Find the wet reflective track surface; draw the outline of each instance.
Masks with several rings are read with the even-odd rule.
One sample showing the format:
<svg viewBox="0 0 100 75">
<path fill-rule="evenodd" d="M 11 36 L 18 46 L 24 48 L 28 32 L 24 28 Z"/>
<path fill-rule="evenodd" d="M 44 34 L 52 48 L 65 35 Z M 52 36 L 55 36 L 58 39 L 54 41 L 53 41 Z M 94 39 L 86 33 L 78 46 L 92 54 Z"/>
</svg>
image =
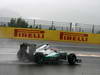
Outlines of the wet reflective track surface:
<svg viewBox="0 0 100 75">
<path fill-rule="evenodd" d="M 77 57 L 82 59 L 82 63 L 81 64 L 71 65 L 66 64 L 56 65 L 38 65 L 33 63 L 29 63 L 19 62 L 16 56 L 16 51 L 17 53 L 19 45 L 18 47 L 18 45 L 23 41 L 20 42 L 15 40 L 12 41 L 6 40 L 6 43 L 4 39 L 2 40 L 0 40 L 0 42 L 4 42 L 2 43 L 0 43 L 0 75 L 100 75 L 100 56 L 99 58 L 100 50 L 99 52 L 100 48 L 99 45 L 88 45 L 88 46 L 83 44 L 81 45 L 79 44 L 75 45 L 77 44 L 73 44 L 57 43 L 53 42 L 53 46 L 54 44 L 56 47 L 63 48 L 65 50 L 67 49 L 68 52 L 75 52 L 77 54 L 84 55 L 88 55 L 92 54 L 92 55 L 94 54 L 98 56 L 98 57 L 85 56 L 81 56 Z M 43 41 L 40 43 L 44 43 Z M 51 43 L 52 45 L 52 42 L 50 42 Z"/>
<path fill-rule="evenodd" d="M 100 58 L 96 58 L 92 57 L 93 58 L 89 57 L 81 57 L 83 61 L 81 64 L 73 65 L 64 64 L 58 65 L 38 65 L 30 63 L 23 63 L 25 64 L 21 63 L 17 62 L 17 63 L 13 61 L 14 62 L 8 63 L 9 62 L 4 63 L 1 63 L 0 66 L 0 75 L 100 75 Z"/>
</svg>

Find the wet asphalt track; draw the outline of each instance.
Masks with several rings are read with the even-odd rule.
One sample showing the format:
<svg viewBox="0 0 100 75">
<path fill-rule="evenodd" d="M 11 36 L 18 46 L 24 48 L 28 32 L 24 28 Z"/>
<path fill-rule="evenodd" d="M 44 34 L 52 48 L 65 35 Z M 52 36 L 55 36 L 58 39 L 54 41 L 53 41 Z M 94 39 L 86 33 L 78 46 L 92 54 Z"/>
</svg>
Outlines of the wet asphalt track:
<svg viewBox="0 0 100 75">
<path fill-rule="evenodd" d="M 16 52 L 18 51 L 19 45 L 19 44 L 23 42 L 23 41 L 26 42 L 32 43 L 33 42 L 38 44 L 40 43 L 44 44 L 42 43 L 48 43 L 47 41 L 43 42 L 45 41 L 35 41 L 19 40 L 21 41 L 17 40 L 5 39 L 0 39 L 0 75 L 100 75 L 100 57 L 95 57 L 87 56 L 89 57 L 85 56 L 84 57 L 82 56 L 77 57 L 82 59 L 82 63 L 81 64 L 73 65 L 64 64 L 58 65 L 37 65 L 33 63 L 27 63 L 19 62 L 16 56 Z M 74 52 L 78 55 L 79 54 L 88 55 L 92 54 L 92 55 L 94 54 L 99 56 L 100 54 L 100 49 L 99 45 L 78 44 L 66 43 L 52 42 L 48 42 L 55 47 L 63 49 L 65 51 L 70 52 Z"/>
</svg>

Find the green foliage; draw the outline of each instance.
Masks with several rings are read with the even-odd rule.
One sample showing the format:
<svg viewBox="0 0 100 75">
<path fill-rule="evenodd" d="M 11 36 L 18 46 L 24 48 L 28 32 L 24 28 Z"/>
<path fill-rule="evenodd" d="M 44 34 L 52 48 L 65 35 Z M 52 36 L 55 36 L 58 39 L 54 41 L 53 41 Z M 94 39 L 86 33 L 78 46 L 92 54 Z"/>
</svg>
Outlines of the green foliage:
<svg viewBox="0 0 100 75">
<path fill-rule="evenodd" d="M 42 29 L 41 23 L 39 26 L 39 29 Z"/>
<path fill-rule="evenodd" d="M 16 27 L 27 28 L 28 27 L 28 23 L 23 19 L 21 18 L 17 18 L 19 19 L 12 18 L 8 24 L 9 27 Z"/>
<path fill-rule="evenodd" d="M 30 25 L 29 28 L 32 28 L 32 25 Z"/>
<path fill-rule="evenodd" d="M 37 24 L 35 28 L 38 29 L 39 28 Z"/>
<path fill-rule="evenodd" d="M 35 25 L 37 26 L 33 25 L 33 28 L 40 29 L 42 29 L 41 23 L 40 25 Z"/>
<path fill-rule="evenodd" d="M 98 31 L 97 34 L 100 34 L 100 31 Z"/>
<path fill-rule="evenodd" d="M 17 19 L 13 18 L 9 21 L 11 22 L 8 22 L 8 26 L 11 27 L 16 27 L 16 20 Z"/>
<path fill-rule="evenodd" d="M 56 27 L 53 25 L 49 27 L 49 30 L 56 30 Z"/>
</svg>

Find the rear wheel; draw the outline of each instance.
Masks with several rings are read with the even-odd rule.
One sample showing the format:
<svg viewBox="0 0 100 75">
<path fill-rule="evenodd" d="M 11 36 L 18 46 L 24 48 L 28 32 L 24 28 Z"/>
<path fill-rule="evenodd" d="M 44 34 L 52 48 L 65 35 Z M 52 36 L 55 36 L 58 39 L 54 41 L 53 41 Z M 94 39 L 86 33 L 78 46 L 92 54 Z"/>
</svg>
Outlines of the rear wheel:
<svg viewBox="0 0 100 75">
<path fill-rule="evenodd" d="M 77 59 L 75 54 L 73 53 L 72 53 L 68 55 L 68 63 L 72 65 L 76 63 L 76 59 Z"/>
<path fill-rule="evenodd" d="M 39 52 L 35 54 L 34 57 L 34 62 L 38 64 L 42 64 L 43 63 L 44 55 L 43 53 Z"/>
</svg>

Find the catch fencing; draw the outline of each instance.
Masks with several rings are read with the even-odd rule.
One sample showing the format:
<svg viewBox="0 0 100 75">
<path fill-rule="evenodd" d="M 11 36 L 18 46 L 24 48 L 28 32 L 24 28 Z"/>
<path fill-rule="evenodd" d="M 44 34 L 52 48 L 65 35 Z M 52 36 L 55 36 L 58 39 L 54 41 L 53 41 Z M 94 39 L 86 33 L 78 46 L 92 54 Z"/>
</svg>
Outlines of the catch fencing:
<svg viewBox="0 0 100 75">
<path fill-rule="evenodd" d="M 27 21 L 29 25 L 29 28 L 31 25 L 31 28 L 42 29 L 56 30 L 62 30 L 70 32 L 81 32 L 94 33 L 99 33 L 100 35 L 100 25 L 90 24 L 77 23 L 69 22 L 60 22 L 51 20 L 51 21 L 46 20 L 34 19 L 25 19 L 25 21 Z M 7 17 L 0 17 L 0 26 L 8 27 L 8 21 L 9 23 L 11 18 Z M 41 28 L 38 27 L 41 26 Z M 51 29 L 49 28 L 52 27 Z"/>
</svg>

